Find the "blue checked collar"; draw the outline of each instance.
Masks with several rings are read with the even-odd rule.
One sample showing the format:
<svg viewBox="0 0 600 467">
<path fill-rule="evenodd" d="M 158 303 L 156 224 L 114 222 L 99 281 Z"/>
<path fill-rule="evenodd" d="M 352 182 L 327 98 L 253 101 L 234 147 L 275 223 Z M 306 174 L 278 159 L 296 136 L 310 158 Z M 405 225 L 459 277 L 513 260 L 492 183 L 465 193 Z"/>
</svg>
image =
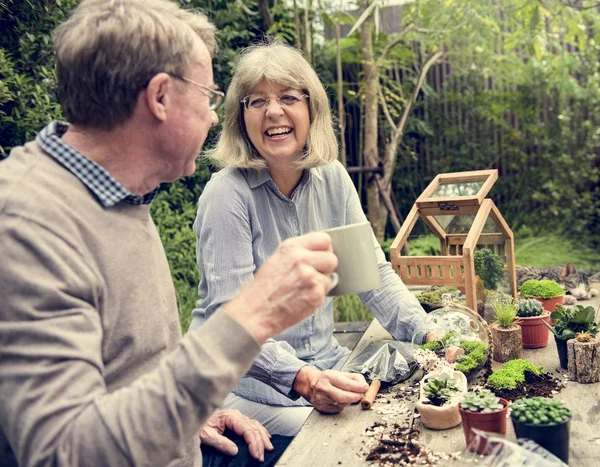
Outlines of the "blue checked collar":
<svg viewBox="0 0 600 467">
<path fill-rule="evenodd" d="M 102 167 L 93 161 L 87 158 L 63 141 L 62 137 L 67 131 L 69 124 L 65 122 L 53 121 L 38 134 L 36 140 L 40 147 L 76 176 L 98 199 L 103 206 L 107 208 L 111 207 L 122 201 L 133 205 L 150 204 L 159 191 L 159 187 L 143 196 L 135 195 L 131 193 Z"/>
</svg>

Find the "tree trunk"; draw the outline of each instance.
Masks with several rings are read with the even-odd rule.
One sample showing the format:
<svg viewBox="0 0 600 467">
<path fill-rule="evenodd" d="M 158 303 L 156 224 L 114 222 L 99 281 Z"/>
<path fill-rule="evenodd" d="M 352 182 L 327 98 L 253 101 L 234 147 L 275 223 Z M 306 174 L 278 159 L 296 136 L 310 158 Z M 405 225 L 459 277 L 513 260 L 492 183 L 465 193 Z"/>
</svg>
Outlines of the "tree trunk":
<svg viewBox="0 0 600 467">
<path fill-rule="evenodd" d="M 567 341 L 568 363 L 569 378 L 573 381 L 580 383 L 592 383 L 600 381 L 600 341 L 584 342 L 579 342 L 574 339 Z"/>
<path fill-rule="evenodd" d="M 258 2 L 259 10 L 265 26 L 265 31 L 267 31 L 273 26 L 274 22 L 273 17 L 270 11 L 268 0 L 259 0 Z"/>
<path fill-rule="evenodd" d="M 293 0 L 294 22 L 295 31 L 296 37 L 296 47 L 299 49 L 304 50 L 301 29 L 300 15 L 299 14 L 296 0 Z"/>
<path fill-rule="evenodd" d="M 305 39 L 305 51 L 308 62 L 312 64 L 312 26 L 310 20 L 310 12 L 312 5 L 312 0 L 306 0 L 306 7 L 304 11 L 304 17 Z"/>
<path fill-rule="evenodd" d="M 360 26 L 360 39 L 362 54 L 362 63 L 364 78 L 364 135 L 363 144 L 364 164 L 370 167 L 377 167 L 379 163 L 378 144 L 378 68 L 374 59 L 372 34 L 374 19 L 370 14 Z M 385 226 L 387 219 L 387 210 L 381 202 L 377 182 L 375 176 L 368 176 L 367 181 L 367 202 L 368 210 L 367 214 L 377 238 L 380 242 L 384 240 Z M 363 11 L 369 8 L 369 0 L 362 0 Z"/>
<path fill-rule="evenodd" d="M 496 325 L 492 325 L 491 330 L 493 346 L 493 359 L 498 362 L 505 362 L 510 360 L 522 358 L 522 336 L 520 326 L 516 325 L 515 327 L 507 329 L 501 328 Z"/>
<path fill-rule="evenodd" d="M 343 90 L 343 81 L 342 64 L 340 40 L 340 24 L 336 22 L 335 26 L 336 40 L 336 44 L 337 48 L 336 55 L 337 82 L 338 100 L 338 124 L 340 139 L 340 156 L 342 164 L 346 167 L 347 165 L 347 161 L 345 137 L 345 114 Z"/>
</svg>

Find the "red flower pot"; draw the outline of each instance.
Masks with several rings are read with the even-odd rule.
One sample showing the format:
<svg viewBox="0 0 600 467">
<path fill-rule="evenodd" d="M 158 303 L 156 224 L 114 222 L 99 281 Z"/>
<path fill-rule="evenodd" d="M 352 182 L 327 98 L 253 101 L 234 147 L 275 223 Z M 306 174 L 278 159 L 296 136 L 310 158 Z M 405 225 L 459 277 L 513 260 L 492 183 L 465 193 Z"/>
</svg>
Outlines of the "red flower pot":
<svg viewBox="0 0 600 467">
<path fill-rule="evenodd" d="M 551 325 L 551 321 L 549 313 L 543 314 L 545 315 L 530 317 L 519 317 L 519 323 L 521 327 L 523 348 L 542 348 L 548 345 L 549 329 L 544 325 L 543 321 Z"/>
<path fill-rule="evenodd" d="M 500 402 L 504 405 L 503 409 L 496 412 L 488 413 L 475 412 L 464 410 L 459 406 L 459 411 L 461 416 L 463 429 L 467 446 L 468 448 L 475 435 L 472 429 L 474 428 L 482 431 L 504 435 L 506 434 L 506 424 L 507 412 L 509 404 L 507 400 L 501 398 Z M 488 442 L 484 439 L 480 439 L 479 443 L 475 447 L 471 446 L 472 452 L 477 452 L 477 454 L 486 454 Z"/>
<path fill-rule="evenodd" d="M 533 297 L 537 300 L 541 302 L 544 309 L 550 312 L 553 312 L 556 306 L 563 303 L 563 300 L 564 296 L 560 296 L 556 297 L 548 298 L 546 299 L 538 297 Z"/>
</svg>

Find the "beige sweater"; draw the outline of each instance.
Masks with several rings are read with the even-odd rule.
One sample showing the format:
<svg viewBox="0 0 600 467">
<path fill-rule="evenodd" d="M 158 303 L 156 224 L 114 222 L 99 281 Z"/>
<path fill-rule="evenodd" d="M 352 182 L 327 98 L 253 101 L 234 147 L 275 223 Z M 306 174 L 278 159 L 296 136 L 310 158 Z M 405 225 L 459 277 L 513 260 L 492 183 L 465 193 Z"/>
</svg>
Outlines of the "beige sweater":
<svg viewBox="0 0 600 467">
<path fill-rule="evenodd" d="M 198 430 L 249 367 L 260 349 L 250 335 L 227 315 L 219 312 L 203 327 L 181 339 L 175 295 L 165 254 L 148 207 L 121 203 L 105 209 L 74 175 L 40 149 L 36 142 L 23 147 L 17 148 L 0 165 L 0 465 L 14 465 L 11 448 L 21 466 L 53 465 L 142 466 L 201 465 Z"/>
</svg>

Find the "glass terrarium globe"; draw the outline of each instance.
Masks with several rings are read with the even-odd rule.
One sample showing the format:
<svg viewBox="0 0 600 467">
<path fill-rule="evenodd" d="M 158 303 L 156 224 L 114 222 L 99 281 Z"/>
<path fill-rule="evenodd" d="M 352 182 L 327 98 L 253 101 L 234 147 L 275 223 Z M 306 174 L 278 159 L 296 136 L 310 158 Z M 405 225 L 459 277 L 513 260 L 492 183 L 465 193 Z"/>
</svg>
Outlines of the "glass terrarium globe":
<svg viewBox="0 0 600 467">
<path fill-rule="evenodd" d="M 433 351 L 441 358 L 445 358 L 450 362 L 456 364 L 455 369 L 470 374 L 483 366 L 490 356 L 490 341 L 486 322 L 474 311 L 462 305 L 453 303 L 450 295 L 443 295 L 443 307 L 430 312 L 418 325 L 412 337 L 412 343 L 414 347 Z M 425 337 L 431 333 L 436 339 L 429 343 L 425 343 Z"/>
</svg>

